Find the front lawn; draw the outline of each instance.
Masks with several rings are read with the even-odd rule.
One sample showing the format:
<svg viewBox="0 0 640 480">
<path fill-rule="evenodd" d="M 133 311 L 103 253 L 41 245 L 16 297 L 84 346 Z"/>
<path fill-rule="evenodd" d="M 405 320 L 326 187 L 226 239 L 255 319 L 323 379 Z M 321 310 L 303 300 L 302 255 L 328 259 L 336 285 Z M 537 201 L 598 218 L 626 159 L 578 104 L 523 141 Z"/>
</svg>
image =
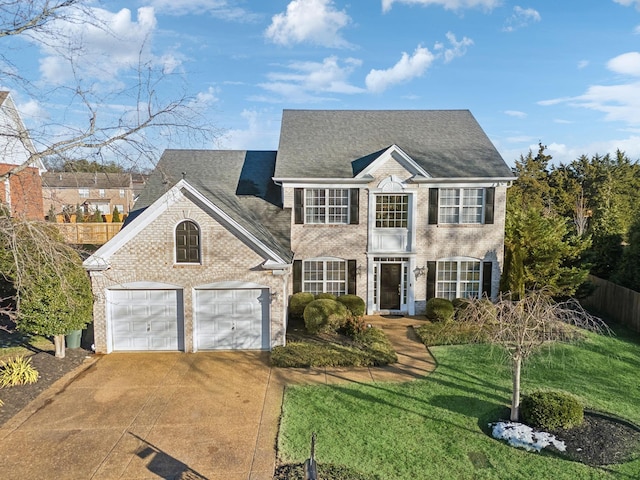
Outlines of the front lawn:
<svg viewBox="0 0 640 480">
<path fill-rule="evenodd" d="M 312 431 L 317 433 L 316 459 L 320 462 L 347 466 L 363 473 L 376 474 L 385 479 L 439 478 L 444 479 L 566 479 L 637 478 L 640 467 L 640 451 L 635 460 L 622 464 L 597 468 L 566 460 L 551 452 L 531 453 L 510 447 L 486 435 L 487 424 L 505 414 L 510 401 L 510 371 L 499 349 L 486 345 L 437 346 L 431 349 L 438 362 L 437 370 L 425 379 L 403 384 L 357 384 L 322 386 L 296 386 L 286 390 L 278 445 L 281 463 L 300 463 L 309 455 L 309 442 Z M 522 378 L 523 393 L 543 387 L 564 390 L 577 395 L 588 408 L 611 413 L 640 424 L 640 392 L 637 373 L 640 366 L 640 344 L 637 334 L 619 331 L 618 336 L 608 337 L 589 334 L 580 343 L 555 345 L 525 363 Z"/>
</svg>

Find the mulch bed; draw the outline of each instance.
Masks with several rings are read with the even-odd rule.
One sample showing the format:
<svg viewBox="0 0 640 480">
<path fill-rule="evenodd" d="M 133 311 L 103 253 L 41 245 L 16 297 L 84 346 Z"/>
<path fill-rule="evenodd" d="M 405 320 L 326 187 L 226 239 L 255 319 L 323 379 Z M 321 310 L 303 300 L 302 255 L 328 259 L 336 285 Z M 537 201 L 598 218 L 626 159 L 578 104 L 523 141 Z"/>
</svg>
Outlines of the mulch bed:
<svg viewBox="0 0 640 480">
<path fill-rule="evenodd" d="M 576 461 L 592 466 L 606 465 L 624 463 L 640 456 L 640 427 L 622 419 L 595 412 L 585 411 L 584 421 L 582 425 L 566 430 L 559 430 L 551 432 L 560 440 L 564 441 L 567 449 L 562 455 Z"/>
<path fill-rule="evenodd" d="M 66 349 L 65 358 L 56 358 L 53 351 L 41 351 L 30 356 L 32 365 L 39 373 L 39 378 L 36 383 L 27 385 L 19 385 L 11 387 L 0 388 L 0 398 L 5 403 L 0 408 L 0 427 L 59 379 L 83 363 L 87 357 L 94 354 L 81 348 L 75 349 Z"/>
</svg>

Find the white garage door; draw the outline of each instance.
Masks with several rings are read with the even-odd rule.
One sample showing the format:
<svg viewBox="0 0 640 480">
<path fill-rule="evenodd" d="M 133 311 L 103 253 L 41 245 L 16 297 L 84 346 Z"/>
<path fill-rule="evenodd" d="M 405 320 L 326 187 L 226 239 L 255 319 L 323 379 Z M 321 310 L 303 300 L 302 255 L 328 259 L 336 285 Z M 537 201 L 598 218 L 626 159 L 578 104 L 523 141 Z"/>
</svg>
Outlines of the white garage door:
<svg viewBox="0 0 640 480">
<path fill-rule="evenodd" d="M 270 298 L 268 289 L 214 289 L 212 290 L 196 290 L 195 314 L 196 330 L 195 342 L 197 350 L 230 349 L 269 349 L 269 310 Z"/>
<path fill-rule="evenodd" d="M 143 351 L 184 350 L 182 311 L 182 291 L 173 290 L 113 290 L 109 292 L 110 304 L 110 316 L 113 350 L 118 351 Z"/>
</svg>

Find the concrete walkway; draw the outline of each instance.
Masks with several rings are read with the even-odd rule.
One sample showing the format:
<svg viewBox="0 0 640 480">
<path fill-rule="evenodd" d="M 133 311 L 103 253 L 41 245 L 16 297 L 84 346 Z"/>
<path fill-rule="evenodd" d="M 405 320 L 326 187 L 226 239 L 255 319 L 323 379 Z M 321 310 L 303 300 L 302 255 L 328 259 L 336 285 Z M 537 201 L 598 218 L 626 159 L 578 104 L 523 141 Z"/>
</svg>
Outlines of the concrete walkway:
<svg viewBox="0 0 640 480">
<path fill-rule="evenodd" d="M 294 383 L 401 382 L 423 377 L 435 369 L 435 362 L 426 348 L 415 339 L 410 325 L 420 323 L 418 319 L 369 317 L 367 321 L 384 329 L 398 352 L 399 362 L 393 366 L 370 368 L 282 369 L 270 367 L 268 352 L 145 353 L 115 354 L 93 358 L 58 382 L 0 428 L 0 477 L 6 480 L 24 480 L 45 478 L 110 480 L 145 479 L 271 480 L 276 462 L 275 447 L 284 388 Z"/>
</svg>

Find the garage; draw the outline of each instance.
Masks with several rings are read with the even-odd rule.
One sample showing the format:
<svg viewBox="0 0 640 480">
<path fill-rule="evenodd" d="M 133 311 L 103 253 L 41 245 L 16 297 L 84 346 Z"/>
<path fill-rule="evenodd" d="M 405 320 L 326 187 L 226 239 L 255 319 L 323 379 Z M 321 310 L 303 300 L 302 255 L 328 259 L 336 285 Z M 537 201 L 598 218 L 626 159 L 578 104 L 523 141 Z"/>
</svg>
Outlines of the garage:
<svg viewBox="0 0 640 480">
<path fill-rule="evenodd" d="M 265 288 L 229 288 L 225 289 L 199 289 L 195 291 L 195 346 L 197 350 L 229 350 L 244 349 L 265 350 L 270 348 L 269 335 L 269 313 L 270 299 L 269 290 Z"/>
<path fill-rule="evenodd" d="M 110 318 L 112 350 L 117 351 L 173 351 L 184 350 L 184 328 L 182 291 L 175 289 L 129 289 L 125 290 L 109 290 L 109 314 Z"/>
</svg>

